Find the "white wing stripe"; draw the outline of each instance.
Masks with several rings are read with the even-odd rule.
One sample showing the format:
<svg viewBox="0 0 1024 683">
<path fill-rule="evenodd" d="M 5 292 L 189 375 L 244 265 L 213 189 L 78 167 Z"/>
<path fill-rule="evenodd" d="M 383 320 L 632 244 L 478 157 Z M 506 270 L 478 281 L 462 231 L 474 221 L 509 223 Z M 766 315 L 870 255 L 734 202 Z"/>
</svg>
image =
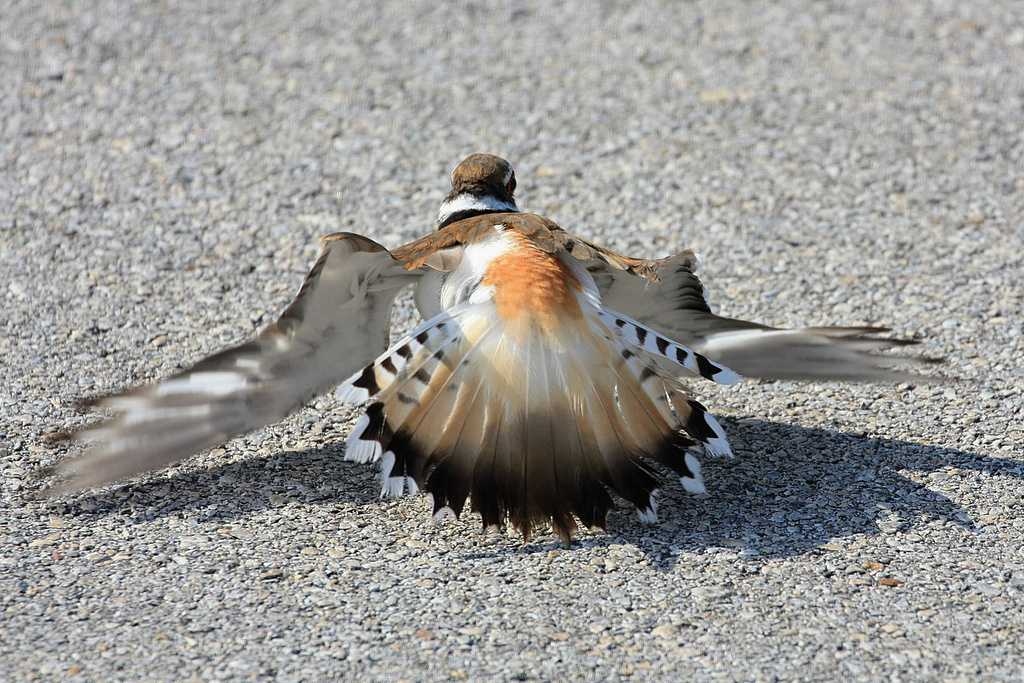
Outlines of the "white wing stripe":
<svg viewBox="0 0 1024 683">
<path fill-rule="evenodd" d="M 244 389 L 247 385 L 247 377 L 241 373 L 230 371 L 207 371 L 187 375 L 178 379 L 166 381 L 156 387 L 156 396 L 167 396 L 176 394 L 199 393 L 215 397 L 226 396 Z"/>
</svg>

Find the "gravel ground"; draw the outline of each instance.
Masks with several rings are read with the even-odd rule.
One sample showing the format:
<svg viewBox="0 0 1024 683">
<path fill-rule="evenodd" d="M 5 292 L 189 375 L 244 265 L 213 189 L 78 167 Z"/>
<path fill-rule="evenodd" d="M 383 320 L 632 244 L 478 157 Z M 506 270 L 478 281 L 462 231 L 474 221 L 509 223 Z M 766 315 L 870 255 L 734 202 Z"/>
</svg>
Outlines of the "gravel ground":
<svg viewBox="0 0 1024 683">
<path fill-rule="evenodd" d="M 0 678 L 7 680 L 482 680 L 1020 680 L 1024 662 L 1024 398 L 1024 263 L 1024 6 L 1017 2 L 705 2 L 473 4 L 289 2 L 5 2 L 0 5 L 0 284 L 6 293 L 0 335 L 6 382 L 0 387 Z M 340 460 L 354 412 L 327 396 L 285 421 L 164 472 L 65 501 L 35 502 L 32 470 L 75 452 L 46 445 L 43 434 L 92 420 L 71 410 L 71 399 L 157 379 L 257 330 L 288 301 L 312 259 L 317 234 L 353 229 L 392 246 L 428 231 L 453 164 L 470 151 L 495 151 L 517 164 L 521 203 L 609 246 L 641 255 L 661 255 L 688 245 L 703 253 L 716 304 L 728 314 L 779 324 L 887 323 L 949 361 L 943 372 L 961 381 L 921 386 L 754 383 L 701 390 L 730 433 L 739 458 L 706 466 L 709 496 L 667 495 L 658 527 L 641 527 L 626 508 L 613 515 L 608 533 L 586 534 L 566 550 L 550 535 L 532 541 L 483 535 L 472 518 L 434 527 L 423 498 L 378 502 L 373 470 Z M 407 299 L 395 316 L 403 327 L 415 320 Z"/>
</svg>

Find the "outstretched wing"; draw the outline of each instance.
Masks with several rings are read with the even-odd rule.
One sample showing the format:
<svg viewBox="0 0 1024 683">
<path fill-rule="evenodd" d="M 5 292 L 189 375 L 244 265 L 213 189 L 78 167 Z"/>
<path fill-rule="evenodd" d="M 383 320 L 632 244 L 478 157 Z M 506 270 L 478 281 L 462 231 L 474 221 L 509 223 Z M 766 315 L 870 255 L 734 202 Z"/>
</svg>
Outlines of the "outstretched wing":
<svg viewBox="0 0 1024 683">
<path fill-rule="evenodd" d="M 63 478 L 48 491 L 57 494 L 84 489 L 164 466 L 217 445 L 230 438 L 280 420 L 315 395 L 334 386 L 371 361 L 387 347 L 391 308 L 397 292 L 419 276 L 406 270 L 384 247 L 364 237 L 347 232 L 324 236 L 320 254 L 296 296 L 277 321 L 266 328 L 252 341 L 220 352 L 197 363 L 194 367 L 157 383 L 86 403 L 115 411 L 116 417 L 67 436 L 91 444 L 83 456 L 60 463 L 55 470 Z"/>
<path fill-rule="evenodd" d="M 931 359 L 886 356 L 879 353 L 890 347 L 918 344 L 914 341 L 878 336 L 890 330 L 884 327 L 811 327 L 795 329 L 779 329 L 757 323 L 718 316 L 711 309 L 705 288 L 697 275 L 698 258 L 689 250 L 664 259 L 646 260 L 626 257 L 582 240 L 574 240 L 579 246 L 569 251 L 586 264 L 600 291 L 603 305 L 621 311 L 747 377 L 779 379 L 870 381 L 924 381 L 926 377 L 894 367 L 894 363 L 926 363 Z"/>
</svg>

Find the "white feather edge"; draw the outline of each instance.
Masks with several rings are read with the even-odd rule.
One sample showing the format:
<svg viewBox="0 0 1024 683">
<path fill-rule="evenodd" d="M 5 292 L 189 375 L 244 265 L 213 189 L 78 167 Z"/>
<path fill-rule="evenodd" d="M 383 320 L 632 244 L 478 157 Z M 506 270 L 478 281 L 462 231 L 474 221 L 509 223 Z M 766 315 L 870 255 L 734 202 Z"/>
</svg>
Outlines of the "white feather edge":
<svg viewBox="0 0 1024 683">
<path fill-rule="evenodd" d="M 244 374 L 232 371 L 208 371 L 192 373 L 184 377 L 163 382 L 155 387 L 155 395 L 163 396 L 187 393 L 198 393 L 216 397 L 228 395 L 244 389 L 247 383 L 247 378 Z"/>
<path fill-rule="evenodd" d="M 444 506 L 431 516 L 435 524 L 440 524 L 449 519 L 457 519 L 457 516 L 452 508 L 448 506 Z M 433 509 L 434 503 L 434 499 L 433 494 L 428 493 L 427 498 L 430 509 Z"/>
<path fill-rule="evenodd" d="M 680 477 L 680 483 L 684 490 L 691 494 L 698 495 L 706 493 L 702 472 L 702 467 L 700 462 L 694 454 L 688 452 L 684 454 L 684 459 L 689 470 L 693 473 L 693 477 Z"/>
<path fill-rule="evenodd" d="M 705 412 L 704 417 L 706 423 L 717 436 L 704 442 L 704 449 L 710 456 L 717 457 L 733 458 L 733 453 L 726 434 L 724 430 L 718 421 L 712 414 Z"/>
<path fill-rule="evenodd" d="M 374 439 L 363 439 L 364 433 L 370 422 L 369 417 L 364 414 L 359 419 L 347 438 L 345 444 L 345 451 L 344 460 L 361 463 L 376 462 L 381 456 L 381 445 Z"/>
<path fill-rule="evenodd" d="M 644 524 L 654 524 L 658 522 L 658 504 L 656 498 L 658 491 L 656 490 L 651 492 L 649 504 L 647 508 L 637 509 L 639 521 Z"/>
</svg>

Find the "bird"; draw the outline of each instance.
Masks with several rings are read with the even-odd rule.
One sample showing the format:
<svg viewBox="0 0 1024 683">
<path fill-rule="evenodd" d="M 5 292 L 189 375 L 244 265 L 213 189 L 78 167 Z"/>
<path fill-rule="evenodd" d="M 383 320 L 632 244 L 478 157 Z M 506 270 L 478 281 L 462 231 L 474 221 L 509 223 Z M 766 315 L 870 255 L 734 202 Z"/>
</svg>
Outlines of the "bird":
<svg viewBox="0 0 1024 683">
<path fill-rule="evenodd" d="M 334 389 L 340 401 L 366 406 L 345 442 L 345 460 L 379 465 L 382 498 L 426 492 L 435 521 L 463 515 L 467 504 L 486 529 L 511 527 L 527 539 L 544 525 L 568 543 L 580 527 L 604 529 L 617 497 L 633 507 L 642 523 L 656 523 L 664 472 L 672 472 L 687 493 L 706 493 L 701 459 L 733 456 L 723 425 L 694 397 L 702 382 L 731 385 L 745 378 L 826 381 L 928 381 L 904 365 L 933 359 L 885 355 L 884 350 L 919 342 L 886 336 L 890 328 L 873 326 L 781 328 L 716 315 L 709 304 L 693 250 L 653 260 L 622 255 L 569 232 L 548 218 L 520 210 L 515 200 L 516 178 L 512 165 L 500 156 L 475 152 L 455 166 L 432 233 L 391 250 L 365 236 L 342 231 L 321 237 L 319 254 L 294 297 L 278 318 L 251 340 L 212 355 L 159 382 L 83 402 L 84 406 L 109 410 L 114 416 L 61 436 L 87 445 L 83 454 L 52 466 L 48 495 L 66 495 L 164 467 L 287 417 L 313 398 Z M 389 344 L 391 311 L 397 294 L 410 285 L 423 323 Z"/>
</svg>

